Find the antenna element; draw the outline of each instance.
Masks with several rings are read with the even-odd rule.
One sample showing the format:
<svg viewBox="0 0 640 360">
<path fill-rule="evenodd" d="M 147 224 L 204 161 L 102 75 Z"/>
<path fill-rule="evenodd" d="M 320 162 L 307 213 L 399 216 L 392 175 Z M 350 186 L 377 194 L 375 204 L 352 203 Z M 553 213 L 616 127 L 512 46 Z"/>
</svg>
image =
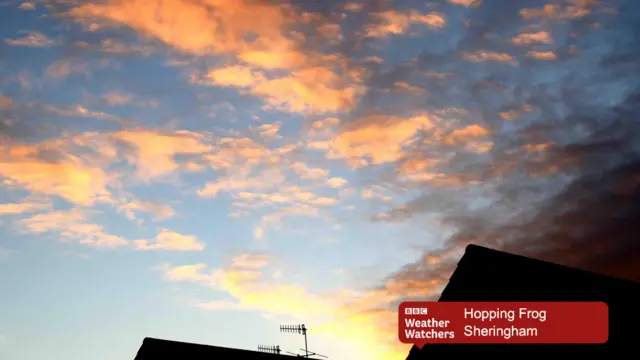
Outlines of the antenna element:
<svg viewBox="0 0 640 360">
<path fill-rule="evenodd" d="M 276 354 L 280 355 L 281 350 L 279 346 L 280 345 L 270 346 L 258 345 L 258 351 Z"/>
</svg>

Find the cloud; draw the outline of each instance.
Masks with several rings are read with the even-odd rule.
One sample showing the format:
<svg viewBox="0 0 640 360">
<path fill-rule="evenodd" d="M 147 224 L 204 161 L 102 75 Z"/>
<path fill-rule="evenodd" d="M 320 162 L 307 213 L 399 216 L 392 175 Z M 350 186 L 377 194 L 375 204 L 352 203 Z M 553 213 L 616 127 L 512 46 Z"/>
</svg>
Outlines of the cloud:
<svg viewBox="0 0 640 360">
<path fill-rule="evenodd" d="M 1 95 L 0 96 L 0 110 L 6 110 L 11 108 L 14 104 L 13 100 L 9 97 L 8 97 Z"/>
<path fill-rule="evenodd" d="M 215 290 L 224 291 L 233 297 L 233 301 L 205 301 L 195 304 L 200 308 L 210 310 L 226 310 L 257 311 L 272 316 L 282 316 L 293 321 L 303 320 L 319 337 L 318 341 L 343 341 L 356 348 L 354 352 L 372 359 L 382 359 L 401 356 L 406 353 L 407 347 L 391 340 L 397 331 L 395 324 L 398 315 L 393 311 L 377 307 L 395 298 L 384 289 L 379 289 L 363 293 L 344 289 L 333 293 L 314 294 L 300 286 L 275 283 L 264 274 L 269 273 L 269 258 L 263 254 L 244 254 L 233 259 L 228 267 L 208 271 L 205 264 L 174 266 L 164 266 L 164 277 L 167 281 L 190 282 L 209 287 Z M 394 288 L 406 286 L 398 283 L 389 283 L 388 286 Z M 352 328 L 362 329 L 356 332 L 347 330 Z"/>
<path fill-rule="evenodd" d="M 513 56 L 506 53 L 501 53 L 479 50 L 477 51 L 467 52 L 463 55 L 464 59 L 474 62 L 482 62 L 491 61 L 507 63 L 513 65 L 517 65 L 518 63 L 513 57 Z"/>
<path fill-rule="evenodd" d="M 263 238 L 264 236 L 264 230 L 259 226 L 255 226 L 253 231 L 253 235 L 256 240 L 259 240 Z"/>
<path fill-rule="evenodd" d="M 322 66 L 309 66 L 292 72 L 286 76 L 270 78 L 262 72 L 245 66 L 236 65 L 212 70 L 202 79 L 194 80 L 199 83 L 246 89 L 252 94 L 265 100 L 267 108 L 281 111 L 296 112 L 313 112 L 320 113 L 345 111 L 354 107 L 357 100 L 362 93 L 362 89 L 356 85 L 352 85 L 346 80 L 338 75 L 329 68 Z"/>
<path fill-rule="evenodd" d="M 137 250 L 161 250 L 184 251 L 201 251 L 205 249 L 205 244 L 197 240 L 195 236 L 189 235 L 185 235 L 165 229 L 160 229 L 159 232 L 153 240 L 137 240 L 134 242 Z"/>
<path fill-rule="evenodd" d="M 36 10 L 36 7 L 34 3 L 25 1 L 26 2 L 22 2 L 18 8 L 24 10 Z"/>
<path fill-rule="evenodd" d="M 404 35 L 409 29 L 410 25 L 415 24 L 420 24 L 437 29 L 445 26 L 446 21 L 442 14 L 436 13 L 424 13 L 414 10 L 407 12 L 402 12 L 391 10 L 377 13 L 374 15 L 379 23 L 368 25 L 365 30 L 365 37 L 382 38 L 392 35 Z"/>
<path fill-rule="evenodd" d="M 26 199 L 19 203 L 6 203 L 0 204 L 0 216 L 13 215 L 29 213 L 50 209 L 53 205 L 47 201 L 42 201 Z"/>
<path fill-rule="evenodd" d="M 301 52 L 286 49 L 280 52 L 274 51 L 274 49 L 268 50 L 251 50 L 242 52 L 237 55 L 238 59 L 243 62 L 259 68 L 271 70 L 284 69 L 294 69 L 302 66 L 309 61 L 307 55 Z"/>
<path fill-rule="evenodd" d="M 259 2 L 250 1 L 206 3 L 202 3 L 179 0 L 162 1 L 158 0 L 148 1 L 135 0 L 131 1 L 117 1 L 106 4 L 81 4 L 70 9 L 66 15 L 80 21 L 102 18 L 130 27 L 148 36 L 154 37 L 175 48 L 188 53 L 205 55 L 204 54 L 239 52 L 245 49 L 267 49 L 271 47 L 281 50 L 287 47 L 288 41 L 283 35 L 284 30 L 291 22 L 291 18 L 287 16 L 286 7 Z M 258 38 L 253 43 L 246 40 L 246 34 L 257 34 Z"/>
<path fill-rule="evenodd" d="M 264 267 L 268 264 L 270 259 L 268 255 L 259 253 L 249 253 L 247 254 L 242 254 L 236 257 L 232 260 L 231 266 L 235 268 L 243 268 L 248 269 L 252 268 L 259 269 Z"/>
<path fill-rule="evenodd" d="M 285 182 L 285 178 L 280 170 L 275 168 L 266 171 L 258 176 L 254 176 L 252 177 L 242 173 L 232 176 L 228 178 L 206 184 L 205 187 L 199 190 L 198 194 L 203 197 L 214 197 L 220 192 L 233 192 L 245 190 L 263 190 L 272 188 Z"/>
<path fill-rule="evenodd" d="M 294 162 L 291 166 L 295 173 L 302 179 L 316 179 L 328 177 L 329 171 L 321 168 L 309 168 L 305 163 L 301 162 Z"/>
<path fill-rule="evenodd" d="M 397 161 L 404 156 L 403 147 L 409 145 L 415 140 L 414 136 L 421 130 L 432 128 L 433 124 L 429 117 L 425 115 L 403 118 L 395 116 L 377 115 L 372 115 L 354 121 L 341 131 L 335 138 L 330 141 L 328 158 L 343 158 L 350 162 L 353 166 L 358 167 L 368 164 L 380 164 Z"/>
<path fill-rule="evenodd" d="M 20 38 L 10 39 L 5 39 L 6 43 L 13 46 L 38 47 L 49 47 L 53 45 L 53 41 L 48 38 L 43 34 L 39 32 L 33 31 L 21 31 L 24 35 Z"/>
<path fill-rule="evenodd" d="M 119 210 L 122 211 L 129 220 L 136 220 L 136 212 L 141 212 L 152 213 L 156 218 L 160 220 L 164 219 L 169 218 L 175 215 L 175 212 L 173 208 L 167 205 L 160 204 L 152 202 L 147 202 L 138 200 L 134 200 L 125 203 L 119 206 Z"/>
<path fill-rule="evenodd" d="M 119 106 L 126 105 L 130 104 L 133 100 L 132 95 L 119 92 L 112 91 L 107 93 L 103 96 L 106 104 L 112 106 Z"/>
<path fill-rule="evenodd" d="M 70 60 L 57 60 L 51 64 L 45 69 L 45 73 L 48 77 L 52 78 L 61 79 L 66 78 L 72 75 L 80 75 L 78 74 L 89 75 L 88 65 L 87 63 Z"/>
<path fill-rule="evenodd" d="M 128 245 L 128 241 L 121 237 L 104 232 L 103 226 L 88 221 L 88 214 L 80 209 L 74 209 L 65 211 L 54 211 L 43 214 L 34 215 L 18 222 L 19 230 L 28 233 L 40 234 L 43 233 L 57 233 L 61 236 L 63 241 L 69 241 L 88 246 L 98 248 L 111 248 L 120 247 Z"/>
<path fill-rule="evenodd" d="M 555 60 L 558 58 L 557 57 L 553 52 L 549 51 L 531 51 L 527 53 L 527 56 L 532 57 L 539 60 Z"/>
<path fill-rule="evenodd" d="M 344 4 L 343 7 L 345 11 L 353 12 L 357 12 L 361 11 L 364 7 L 364 5 L 360 2 L 350 2 Z"/>
<path fill-rule="evenodd" d="M 416 86 L 407 83 L 403 81 L 398 81 L 393 84 L 395 88 L 399 90 L 404 92 L 411 93 L 419 95 L 427 93 L 426 92 L 426 90 Z"/>
<path fill-rule="evenodd" d="M 42 107 L 44 111 L 63 117 L 80 117 L 96 119 L 101 120 L 111 121 L 121 123 L 125 123 L 127 120 L 118 116 L 110 114 L 105 112 L 99 111 L 93 111 L 81 105 L 77 105 L 72 107 L 67 108 L 63 108 L 47 105 Z"/>
<path fill-rule="evenodd" d="M 258 126 L 251 128 L 258 133 L 260 137 L 267 140 L 272 139 L 279 139 L 283 137 L 278 134 L 282 125 L 282 124 L 277 122 L 275 123 L 270 123 L 262 124 Z"/>
<path fill-rule="evenodd" d="M 544 31 L 538 31 L 540 32 L 521 33 L 511 39 L 513 43 L 519 45 L 538 43 L 550 44 L 552 42 L 551 33 Z"/>
<path fill-rule="evenodd" d="M 131 163 L 136 165 L 136 176 L 143 181 L 147 181 L 171 174 L 183 165 L 176 160 L 178 155 L 191 156 L 201 156 L 211 151 L 213 147 L 207 139 L 205 135 L 187 131 L 178 131 L 165 133 L 141 129 L 133 129 L 113 133 L 110 137 L 128 145 L 128 150 L 125 155 Z"/>
<path fill-rule="evenodd" d="M 149 55 L 155 50 L 150 46 L 136 45 L 126 44 L 113 39 L 103 39 L 100 44 L 100 50 L 107 53 L 120 54 L 137 54 L 145 56 Z"/>
<path fill-rule="evenodd" d="M 573 0 L 548 2 L 499 0 L 490 2 L 451 0 L 414 11 L 382 1 L 329 4 L 322 13 L 310 11 L 314 4 L 251 1 L 219 2 L 118 0 L 105 3 L 68 3 L 67 16 L 86 25 L 87 38 L 108 39 L 94 44 L 75 42 L 68 50 L 75 56 L 52 63 L 44 75 L 58 79 L 89 74 L 96 64 L 86 60 L 92 56 L 113 58 L 126 67 L 127 54 L 153 55 L 143 59 L 147 65 L 170 52 L 173 67 L 153 78 L 153 95 L 169 93 L 156 109 L 143 109 L 138 97 L 139 85 L 107 94 L 99 101 L 36 108 L 46 111 L 41 122 L 51 127 L 51 115 L 79 122 L 78 128 L 118 126 L 118 130 L 78 134 L 69 127 L 54 140 L 43 141 L 39 133 L 27 142 L 2 142 L 0 172 L 5 187 L 43 196 L 0 206 L 5 213 L 31 217 L 17 223 L 25 231 L 60 234 L 61 239 L 93 246 L 128 246 L 133 249 L 198 250 L 200 240 L 161 229 L 156 238 L 129 241 L 110 234 L 93 220 L 83 207 L 109 204 L 132 220 L 147 211 L 160 220 L 175 213 L 170 205 L 126 193 L 127 187 L 180 178 L 180 189 L 213 200 L 229 201 L 229 217 L 253 216 L 255 221 L 244 229 L 263 240 L 273 231 L 291 231 L 310 220 L 331 228 L 344 211 L 383 227 L 385 222 L 422 237 L 415 243 L 423 253 L 378 284 L 318 293 L 276 277 L 266 258 L 251 254 L 210 272 L 204 264 L 167 267 L 167 280 L 195 282 L 227 293 L 232 300 L 214 298 L 194 304 L 204 309 L 249 310 L 290 318 L 305 317 L 325 337 L 359 345 L 349 357 L 390 358 L 406 356 L 406 349 L 396 343 L 397 302 L 408 299 L 436 299 L 467 243 L 476 243 L 627 277 L 638 253 L 635 235 L 637 192 L 637 93 L 638 48 L 634 2 L 619 2 L 615 13 L 599 2 Z M 3 121 L 19 123 L 36 109 L 16 98 L 0 97 Z M 423 33 L 429 37 L 401 49 L 378 40 Z M 112 37 L 117 26 L 141 35 L 139 42 L 125 43 Z M 103 109 L 118 115 L 135 113 L 155 128 L 135 127 Z M 48 211 L 47 200 L 56 205 L 60 198 L 79 208 L 65 212 L 26 213 Z M 194 88 L 162 86 L 175 70 Z M 235 112 L 232 129 L 222 130 L 222 107 Z M 250 96 L 261 101 L 266 114 L 257 113 L 243 102 Z M 180 114 L 173 104 L 193 95 L 197 101 Z M 158 131 L 156 122 L 171 120 L 169 128 Z M 213 110 L 207 96 L 215 93 L 216 104 L 224 104 Z M 208 113 L 198 122 L 200 106 Z M 8 83 L 20 86 L 18 75 Z M 122 86 L 132 83 L 109 78 Z M 299 126 L 300 136 L 291 134 Z"/>
<path fill-rule="evenodd" d="M 344 179 L 339 177 L 333 177 L 327 180 L 327 185 L 334 188 L 338 188 L 343 186 L 347 184 L 347 180 Z"/>
<path fill-rule="evenodd" d="M 267 81 L 263 73 L 256 71 L 249 67 L 239 65 L 223 68 L 211 70 L 206 76 L 206 78 L 216 85 L 222 86 L 241 87 L 250 87 Z"/>
<path fill-rule="evenodd" d="M 286 202 L 272 211 L 262 216 L 259 224 L 261 231 L 263 234 L 268 230 L 282 230 L 284 220 L 288 218 L 304 218 L 323 219 L 323 214 L 318 206 L 325 205 L 323 206 L 333 205 L 336 200 L 334 199 L 329 199 L 322 204 L 314 205 L 302 203 L 304 202 L 291 204 L 288 198 Z"/>
<path fill-rule="evenodd" d="M 99 202 L 110 202 L 111 194 L 107 187 L 108 177 L 101 168 L 91 163 L 90 158 L 84 158 L 64 151 L 63 142 L 52 140 L 35 145 L 7 145 L 0 147 L 2 151 L 0 158 L 0 174 L 5 180 L 5 185 L 21 187 L 30 191 L 37 193 L 57 196 L 72 203 L 82 205 L 89 205 Z"/>
<path fill-rule="evenodd" d="M 567 1 L 571 5 L 551 4 L 546 4 L 541 8 L 534 8 L 522 9 L 520 13 L 524 20 L 532 20 L 537 18 L 558 19 L 566 19 L 581 18 L 589 14 L 592 11 L 588 8 L 596 2 L 592 0 L 583 1 L 579 0 L 577 1 Z"/>
<path fill-rule="evenodd" d="M 242 88 L 265 100 L 267 108 L 283 111 L 296 112 L 337 112 L 351 109 L 362 92 L 354 75 L 338 75 L 338 70 L 342 71 L 341 59 L 333 55 L 318 54 L 310 55 L 302 49 L 304 42 L 299 40 L 294 26 L 303 19 L 292 8 L 283 4 L 274 4 L 244 0 L 233 4 L 224 2 L 212 4 L 196 3 L 179 0 L 164 1 L 117 1 L 106 5 L 86 4 L 71 8 L 66 14 L 72 18 L 84 22 L 97 18 L 108 19 L 113 23 L 128 26 L 143 34 L 160 40 L 170 46 L 183 52 L 198 55 L 216 54 L 232 56 L 240 63 L 211 70 L 202 78 L 191 79 L 195 83 Z M 438 25 L 436 15 L 412 14 L 411 21 Z M 289 75 L 273 77 L 260 71 L 265 70 L 290 69 Z M 140 16 L 141 11 L 146 14 L 150 9 L 161 16 Z M 328 28 L 320 25 L 319 32 Z M 256 37 L 252 40 L 247 40 L 249 35 Z"/>
<path fill-rule="evenodd" d="M 467 7 L 474 6 L 478 6 L 481 4 L 481 0 L 447 0 L 451 3 L 457 5 L 465 6 Z"/>
<path fill-rule="evenodd" d="M 278 192 L 272 193 L 263 193 L 241 192 L 237 193 L 236 198 L 242 202 L 251 203 L 255 206 L 270 204 L 295 204 L 297 203 L 315 206 L 331 206 L 338 203 L 337 199 L 317 195 L 311 192 L 296 186 L 282 187 Z"/>
<path fill-rule="evenodd" d="M 591 7 L 597 2 L 575 1 L 548 5 L 533 12 L 529 1 L 500 11 L 502 17 L 515 19 L 505 23 L 493 22 L 479 12 L 471 13 L 470 29 L 456 50 L 444 55 L 427 51 L 411 61 L 373 76 L 374 84 L 380 86 L 400 80 L 415 78 L 426 71 L 455 73 L 445 81 L 430 79 L 429 97 L 420 104 L 434 114 L 436 134 L 428 132 L 404 148 L 391 170 L 395 174 L 384 179 L 394 184 L 404 184 L 402 177 L 409 176 L 424 180 L 413 184 L 410 189 L 420 193 L 402 204 L 390 204 L 388 210 L 373 216 L 371 220 L 399 223 L 438 234 L 419 259 L 402 267 L 388 277 L 386 282 L 434 281 L 445 284 L 466 245 L 473 243 L 630 279 L 638 279 L 637 260 L 639 249 L 632 237 L 632 223 L 637 222 L 638 170 L 638 127 L 634 121 L 640 92 L 640 81 L 628 79 L 629 70 L 637 67 L 638 41 L 631 41 L 622 48 L 613 46 L 602 52 L 598 50 L 603 43 L 619 43 L 613 35 L 598 31 L 580 35 L 584 51 L 571 57 L 559 56 L 571 51 L 571 45 L 563 42 L 561 34 L 584 29 L 581 18 L 591 16 L 620 34 L 629 32 L 636 18 L 630 16 L 604 14 Z M 535 50 L 507 54 L 504 39 L 516 44 L 533 46 Z M 554 51 L 543 50 L 552 37 L 539 29 L 549 24 L 554 23 Z M 404 299 L 412 298 L 407 289 L 386 287 Z M 553 61 L 518 61 L 515 54 Z M 461 54 L 466 55 L 474 64 L 464 65 L 456 59 Z M 456 181 L 455 188 L 441 186 L 441 180 Z M 611 95 L 610 100 L 598 100 L 594 93 Z M 527 30 L 514 37 L 514 27 Z M 630 11 L 636 7 L 629 2 L 623 9 Z M 488 50 L 474 54 L 478 45 Z M 479 141 L 487 147 L 468 146 Z M 522 19 L 536 23 L 521 25 Z"/>
</svg>

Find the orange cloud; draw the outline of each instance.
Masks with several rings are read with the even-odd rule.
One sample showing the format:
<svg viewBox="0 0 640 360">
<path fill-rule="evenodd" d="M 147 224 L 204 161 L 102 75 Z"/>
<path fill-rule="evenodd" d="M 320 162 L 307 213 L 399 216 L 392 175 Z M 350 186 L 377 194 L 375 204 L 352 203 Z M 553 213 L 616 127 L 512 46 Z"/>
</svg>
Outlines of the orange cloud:
<svg viewBox="0 0 640 360">
<path fill-rule="evenodd" d="M 239 53 L 243 51 L 275 48 L 283 50 L 289 42 L 284 36 L 284 31 L 293 19 L 287 15 L 285 7 L 266 3 L 245 0 L 233 1 L 219 1 L 197 2 L 181 0 L 117 0 L 102 4 L 83 4 L 71 9 L 67 15 L 80 21 L 88 21 L 98 18 L 106 19 L 116 23 L 128 26 L 148 36 L 156 38 L 171 46 L 184 52 L 202 55 L 216 53 Z M 257 38 L 251 41 L 246 39 L 248 35 L 257 35 Z"/>
<path fill-rule="evenodd" d="M 255 50 L 245 51 L 238 54 L 237 58 L 246 63 L 254 66 L 260 68 L 273 70 L 278 69 L 288 69 L 297 68 L 307 63 L 308 59 L 307 55 L 297 51 L 286 49 L 279 51 L 273 48 L 268 50 Z"/>
<path fill-rule="evenodd" d="M 512 111 L 514 110 L 510 111 L 507 111 L 498 113 L 498 115 L 501 119 L 506 120 L 514 120 L 518 118 L 520 114 L 518 111 Z"/>
<path fill-rule="evenodd" d="M 580 18 L 586 16 L 591 12 L 588 7 L 596 3 L 592 0 L 574 0 L 569 2 L 571 2 L 573 6 L 562 6 L 558 4 L 547 4 L 538 9 L 522 9 L 520 12 L 521 17 L 525 20 L 531 20 L 536 18 L 559 19 L 565 19 Z"/>
<path fill-rule="evenodd" d="M 202 80 L 196 81 L 202 83 L 208 83 L 212 85 L 243 88 L 248 89 L 250 93 L 264 99 L 268 108 L 284 111 L 295 112 L 302 112 L 306 111 L 319 113 L 344 111 L 353 108 L 357 100 L 363 92 L 360 87 L 346 83 L 347 79 L 342 78 L 327 67 L 319 66 L 310 66 L 294 71 L 290 75 L 274 78 L 269 78 L 262 72 L 254 70 L 248 67 L 237 65 L 210 71 Z"/>
<path fill-rule="evenodd" d="M 13 100 L 11 98 L 4 96 L 1 93 L 0 96 L 0 110 L 5 110 L 10 108 L 15 104 Z"/>
<path fill-rule="evenodd" d="M 410 25 L 415 24 L 422 24 L 432 28 L 441 28 L 445 26 L 446 21 L 442 14 L 436 13 L 432 13 L 424 14 L 414 10 L 408 13 L 395 11 L 390 10 L 374 14 L 379 23 L 367 26 L 365 30 L 365 36 L 376 38 L 383 38 L 389 35 L 401 35 L 406 33 L 409 29 Z"/>
<path fill-rule="evenodd" d="M 368 164 L 374 165 L 393 162 L 401 158 L 404 154 L 403 147 L 412 143 L 417 132 L 421 130 L 428 129 L 434 125 L 428 115 L 421 115 L 409 118 L 403 118 L 391 116 L 375 115 L 357 120 L 348 127 L 342 130 L 330 143 L 330 147 L 327 157 L 332 158 L 343 158 L 351 162 L 352 166 L 358 167 Z"/>
<path fill-rule="evenodd" d="M 546 60 L 550 61 L 552 60 L 556 60 L 557 58 L 556 54 L 550 51 L 531 51 L 527 53 L 527 56 L 540 60 Z"/>
<path fill-rule="evenodd" d="M 360 192 L 360 196 L 364 199 L 374 200 L 380 202 L 384 203 L 388 203 L 393 201 L 392 197 L 386 194 L 387 190 L 383 187 L 379 185 L 374 185 L 367 189 L 362 189 Z"/>
<path fill-rule="evenodd" d="M 401 164 L 398 169 L 398 175 L 403 178 L 416 182 L 430 182 L 446 177 L 435 168 L 442 163 L 440 159 L 425 158 L 420 158 L 408 159 Z"/>
<path fill-rule="evenodd" d="M 455 130 L 442 140 L 445 145 L 464 145 L 467 149 L 478 152 L 486 152 L 492 149 L 493 143 L 486 138 L 490 135 L 489 130 L 485 127 L 477 125 L 470 125 L 460 129 Z"/>
<path fill-rule="evenodd" d="M 154 239 L 150 240 L 135 240 L 135 246 L 137 250 L 162 250 L 185 251 L 201 251 L 205 249 L 205 244 L 197 240 L 196 236 L 189 235 L 185 235 L 165 229 L 161 229 Z"/>
<path fill-rule="evenodd" d="M 337 43 L 343 40 L 342 32 L 342 28 L 339 24 L 327 23 L 328 24 L 323 24 L 318 27 L 318 31 L 322 37 L 323 37 L 331 43 Z"/>
<path fill-rule="evenodd" d="M 254 165 L 263 164 L 272 165 L 279 162 L 282 154 L 287 152 L 284 148 L 271 150 L 254 140 L 246 137 L 224 137 L 217 140 L 215 145 L 216 149 L 202 158 L 204 162 L 216 169 L 226 169 L 233 168 L 244 169 Z"/>
<path fill-rule="evenodd" d="M 347 180 L 344 179 L 339 177 L 334 177 L 327 180 L 327 185 L 331 186 L 329 187 L 337 188 L 341 187 L 347 184 Z"/>
<path fill-rule="evenodd" d="M 422 88 L 412 85 L 408 84 L 407 82 L 399 81 L 394 83 L 394 87 L 402 91 L 414 94 L 418 94 L 419 95 L 426 93 L 426 90 Z"/>
<path fill-rule="evenodd" d="M 100 201 L 111 202 L 111 192 L 106 188 L 108 177 L 101 168 L 91 163 L 90 159 L 72 155 L 62 151 L 63 147 L 61 142 L 53 140 L 36 145 L 18 145 L 0 146 L 0 176 L 6 179 L 5 184 L 18 186 L 36 193 L 58 196 L 72 203 L 80 205 L 90 205 Z M 62 158 L 56 161 L 48 161 L 42 158 L 40 154 L 46 154 L 47 152 L 65 154 Z"/>
<path fill-rule="evenodd" d="M 88 246 L 100 248 L 111 248 L 124 246 L 128 245 L 128 241 L 120 237 L 103 232 L 103 226 L 88 222 L 86 213 L 79 209 L 73 209 L 68 211 L 58 211 L 35 215 L 20 221 L 19 225 L 22 231 L 33 233 L 41 233 L 54 232 L 60 234 L 63 240 L 68 241 L 73 241 Z"/>
<path fill-rule="evenodd" d="M 545 31 L 539 31 L 541 32 L 526 33 L 522 33 L 512 38 L 512 42 L 518 45 L 522 45 L 535 43 L 539 43 L 550 44 L 552 41 L 550 33 Z"/>
<path fill-rule="evenodd" d="M 31 2 L 25 1 L 19 6 L 18 7 L 19 9 L 26 10 L 35 10 L 36 8 L 35 4 Z"/>
<path fill-rule="evenodd" d="M 346 11 L 353 12 L 357 12 L 361 11 L 364 7 L 364 4 L 360 2 L 350 2 L 343 5 L 343 9 Z"/>
<path fill-rule="evenodd" d="M 250 128 L 255 131 L 264 139 L 271 139 L 282 138 L 278 133 L 281 127 L 281 123 L 268 123 L 253 127 Z"/>
<path fill-rule="evenodd" d="M 181 0 L 119 0 L 103 4 L 84 4 L 69 10 L 68 15 L 80 21 L 102 18 L 118 24 L 126 25 L 148 36 L 156 38 L 181 51 L 198 55 L 223 54 L 235 57 L 239 64 L 212 70 L 202 79 L 191 79 L 195 83 L 243 88 L 264 99 L 267 107 L 284 111 L 336 112 L 353 108 L 355 102 L 362 92 L 356 85 L 358 81 L 356 72 L 346 76 L 338 75 L 334 67 L 343 65 L 339 56 L 318 54 L 309 57 L 302 47 L 304 42 L 296 31 L 295 24 L 305 20 L 288 5 L 246 0 L 197 2 Z M 271 78 L 257 69 L 276 70 L 280 69 L 291 70 L 290 74 Z M 434 23 L 433 16 L 413 14 L 412 21 Z M 318 31 L 331 31 L 335 32 L 335 28 L 323 27 Z"/>
<path fill-rule="evenodd" d="M 129 130 L 117 132 L 111 135 L 111 139 L 122 141 L 132 147 L 132 151 L 128 152 L 126 156 L 131 163 L 136 165 L 138 178 L 147 181 L 170 174 L 182 166 L 176 160 L 177 155 L 203 155 L 209 152 L 213 149 L 212 145 L 207 143 L 207 138 L 202 134 L 186 131 L 178 131 L 165 134 L 153 131 L 145 130 Z"/>
<path fill-rule="evenodd" d="M 249 67 L 236 65 L 238 66 L 231 66 L 212 70 L 206 75 L 206 79 L 211 81 L 212 84 L 220 86 L 237 87 L 246 88 L 256 86 L 267 81 L 267 80 L 262 72 L 256 71 Z"/>
</svg>

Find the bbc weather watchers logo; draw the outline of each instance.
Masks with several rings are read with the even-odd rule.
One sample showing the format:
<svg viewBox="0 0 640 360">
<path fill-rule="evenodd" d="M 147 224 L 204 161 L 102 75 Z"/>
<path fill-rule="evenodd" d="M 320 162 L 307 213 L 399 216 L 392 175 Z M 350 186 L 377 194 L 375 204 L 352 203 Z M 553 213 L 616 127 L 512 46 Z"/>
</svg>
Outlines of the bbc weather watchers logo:
<svg viewBox="0 0 640 360">
<path fill-rule="evenodd" d="M 404 311 L 405 315 L 427 315 L 428 313 L 428 308 L 411 308 L 407 307 Z"/>
</svg>

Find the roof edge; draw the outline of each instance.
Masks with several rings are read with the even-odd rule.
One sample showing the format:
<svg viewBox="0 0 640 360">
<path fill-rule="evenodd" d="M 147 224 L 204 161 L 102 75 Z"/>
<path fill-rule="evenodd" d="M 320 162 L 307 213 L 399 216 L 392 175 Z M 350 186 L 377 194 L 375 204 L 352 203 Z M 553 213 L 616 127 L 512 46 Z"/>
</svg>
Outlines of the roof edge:
<svg viewBox="0 0 640 360">
<path fill-rule="evenodd" d="M 615 281 L 632 285 L 639 285 L 640 283 L 627 279 L 611 276 L 596 272 L 586 270 L 571 266 L 556 263 L 549 261 L 543 260 L 528 256 L 512 253 L 483 246 L 474 244 L 470 244 L 465 247 L 465 252 L 460 261 L 463 261 L 467 255 L 485 254 L 489 254 L 489 256 L 499 256 L 505 258 L 510 258 L 514 260 L 523 260 L 532 263 L 542 264 L 555 267 L 559 269 L 561 268 L 565 270 L 606 280 Z"/>
</svg>

